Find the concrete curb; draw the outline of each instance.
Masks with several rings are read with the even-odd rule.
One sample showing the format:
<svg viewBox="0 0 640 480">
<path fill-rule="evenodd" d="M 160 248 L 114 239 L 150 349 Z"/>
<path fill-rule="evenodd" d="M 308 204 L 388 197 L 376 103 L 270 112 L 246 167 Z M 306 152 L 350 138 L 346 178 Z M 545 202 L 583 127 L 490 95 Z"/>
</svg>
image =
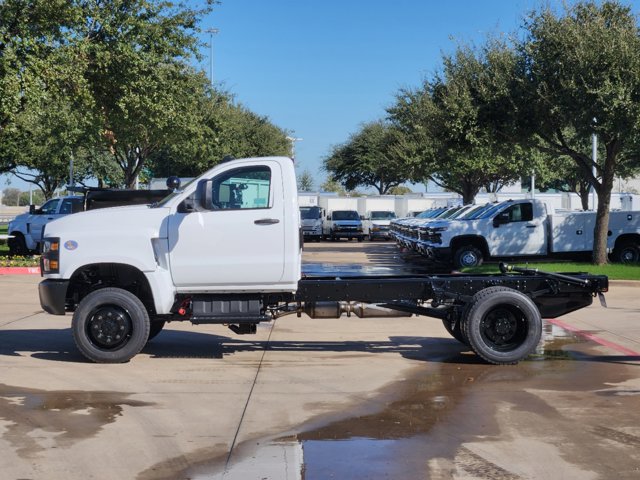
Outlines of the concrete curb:
<svg viewBox="0 0 640 480">
<path fill-rule="evenodd" d="M 0 267 L 0 275 L 40 275 L 40 271 L 39 267 Z"/>
</svg>

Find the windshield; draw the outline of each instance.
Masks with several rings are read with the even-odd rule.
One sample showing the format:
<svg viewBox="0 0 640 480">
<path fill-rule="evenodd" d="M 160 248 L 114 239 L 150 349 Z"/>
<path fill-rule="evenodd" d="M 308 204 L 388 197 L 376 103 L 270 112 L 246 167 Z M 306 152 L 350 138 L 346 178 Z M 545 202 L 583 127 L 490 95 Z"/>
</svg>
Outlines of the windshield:
<svg viewBox="0 0 640 480">
<path fill-rule="evenodd" d="M 485 212 L 494 206 L 494 204 L 486 204 L 482 206 L 469 212 L 462 217 L 460 218 L 465 220 L 470 219 L 474 219 L 479 217 Z"/>
<path fill-rule="evenodd" d="M 316 219 L 321 218 L 321 209 L 318 207 L 301 207 L 300 210 L 301 215 L 301 219 L 306 220 Z"/>
<path fill-rule="evenodd" d="M 394 212 L 388 211 L 372 211 L 371 214 L 371 219 L 374 220 L 388 220 L 396 218 L 396 216 Z"/>
<path fill-rule="evenodd" d="M 431 218 L 435 217 L 446 210 L 445 208 L 435 208 L 437 209 L 433 209 L 424 211 L 415 217 L 416 218 Z"/>
<path fill-rule="evenodd" d="M 161 207 L 165 205 L 171 200 L 177 196 L 183 193 L 186 187 L 190 185 L 196 179 L 192 179 L 179 189 L 169 194 L 161 200 L 152 204 L 151 205 L 152 208 L 159 207 Z"/>
<path fill-rule="evenodd" d="M 484 219 L 489 217 L 493 215 L 498 210 L 502 209 L 505 205 L 504 203 L 500 203 L 500 204 L 493 205 L 492 207 L 482 213 L 478 218 Z"/>
<path fill-rule="evenodd" d="M 332 220 L 359 220 L 359 216 L 357 212 L 355 211 L 335 211 L 332 215 Z"/>
</svg>

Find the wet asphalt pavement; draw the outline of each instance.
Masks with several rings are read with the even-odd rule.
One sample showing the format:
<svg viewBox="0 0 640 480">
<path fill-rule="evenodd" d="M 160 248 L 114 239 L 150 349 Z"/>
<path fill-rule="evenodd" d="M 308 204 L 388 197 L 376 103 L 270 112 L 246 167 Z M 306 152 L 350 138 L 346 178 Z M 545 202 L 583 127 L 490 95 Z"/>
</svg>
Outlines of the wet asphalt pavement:
<svg viewBox="0 0 640 480">
<path fill-rule="evenodd" d="M 640 318 L 639 285 L 612 286 L 607 311 L 596 305 L 561 318 L 574 332 L 550 322 L 545 325 L 544 337 L 535 354 L 517 366 L 488 366 L 447 334 L 438 321 L 427 319 L 361 319 L 313 320 L 291 316 L 260 326 L 256 336 L 237 336 L 220 326 L 172 325 L 127 365 L 97 365 L 86 363 L 76 350 L 69 329 L 70 317 L 52 317 L 40 312 L 35 287 L 39 279 L 31 277 L 0 277 L 3 310 L 0 316 L 0 474 L 1 479 L 114 478 L 165 479 L 477 479 L 640 478 L 640 330 L 632 320 Z M 408 268 L 405 261 L 390 243 L 360 244 L 341 242 L 308 245 L 305 255 L 309 270 L 350 261 L 377 268 Z"/>
</svg>

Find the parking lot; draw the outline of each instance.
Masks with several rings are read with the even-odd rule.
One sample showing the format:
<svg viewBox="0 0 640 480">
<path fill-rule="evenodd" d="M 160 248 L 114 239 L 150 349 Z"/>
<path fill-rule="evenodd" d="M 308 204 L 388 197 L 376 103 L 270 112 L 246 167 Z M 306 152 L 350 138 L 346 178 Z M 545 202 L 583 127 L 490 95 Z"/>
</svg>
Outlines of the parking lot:
<svg viewBox="0 0 640 480">
<path fill-rule="evenodd" d="M 2 479 L 307 479 L 343 478 L 470 479 L 636 478 L 640 477 L 640 285 L 613 282 L 607 297 L 608 310 L 595 303 L 590 307 L 545 324 L 544 340 L 534 355 L 517 366 L 501 367 L 484 364 L 464 346 L 449 336 L 439 321 L 420 317 L 372 319 L 349 318 L 318 320 L 292 315 L 259 326 L 256 336 L 238 336 L 223 326 L 172 323 L 128 364 L 102 365 L 87 363 L 75 348 L 70 331 L 70 318 L 45 315 L 38 304 L 37 275 L 0 276 L 1 305 L 0 318 L 0 467 Z M 341 241 L 304 245 L 308 271 L 321 264 L 355 263 L 377 269 L 419 271 L 421 266 L 406 261 L 391 242 L 363 243 Z"/>
</svg>

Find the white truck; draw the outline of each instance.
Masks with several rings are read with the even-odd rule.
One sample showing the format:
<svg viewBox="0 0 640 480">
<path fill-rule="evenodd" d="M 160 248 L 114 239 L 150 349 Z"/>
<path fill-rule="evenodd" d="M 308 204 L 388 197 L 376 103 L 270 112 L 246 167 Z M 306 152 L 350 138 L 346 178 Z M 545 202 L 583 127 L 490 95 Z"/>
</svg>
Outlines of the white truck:
<svg viewBox="0 0 640 480">
<path fill-rule="evenodd" d="M 39 285 L 40 304 L 46 312 L 60 316 L 72 311 L 71 329 L 77 348 L 89 360 L 106 363 L 125 362 L 135 356 L 170 321 L 228 325 L 237 334 L 255 333 L 257 324 L 288 314 L 306 314 L 313 318 L 336 318 L 342 315 L 404 317 L 416 314 L 440 319 L 448 331 L 489 363 L 514 364 L 532 352 L 541 340 L 542 318 L 556 317 L 592 304 L 592 298 L 608 289 L 608 277 L 583 274 L 551 274 L 515 269 L 496 275 L 361 275 L 356 271 L 302 275 L 302 241 L 294 165 L 290 158 L 270 157 L 234 160 L 220 163 L 190 184 L 155 204 L 112 208 L 82 212 L 50 222 L 45 229 L 40 268 L 45 279 Z"/>
<path fill-rule="evenodd" d="M 392 238 L 390 230 L 390 225 L 392 220 L 396 219 L 395 211 L 375 210 L 366 212 L 363 219 L 363 231 L 370 241 L 378 239 L 389 240 Z"/>
<path fill-rule="evenodd" d="M 319 241 L 323 239 L 323 221 L 324 215 L 323 209 L 318 206 L 301 206 L 300 209 L 303 238 L 306 241 L 316 240 Z"/>
<path fill-rule="evenodd" d="M 63 216 L 78 212 L 83 210 L 84 197 L 80 196 L 66 196 L 49 200 L 40 207 L 30 206 L 29 211 L 16 216 L 8 225 L 8 231 L 11 236 L 8 240 L 9 251 L 11 255 L 27 255 L 38 251 L 42 238 L 43 228 L 47 223 Z"/>
<path fill-rule="evenodd" d="M 592 252 L 595 221 L 595 212 L 569 212 L 549 213 L 546 203 L 533 198 L 514 201 L 505 201 L 491 208 L 478 218 L 467 220 L 435 221 L 430 223 L 418 234 L 417 249 L 428 257 L 438 262 L 452 262 L 456 268 L 478 266 L 487 258 L 522 258 L 548 256 L 565 256 Z M 640 259 L 640 211 L 611 211 L 609 224 L 608 249 L 614 260 L 626 263 L 638 263 Z"/>
</svg>

